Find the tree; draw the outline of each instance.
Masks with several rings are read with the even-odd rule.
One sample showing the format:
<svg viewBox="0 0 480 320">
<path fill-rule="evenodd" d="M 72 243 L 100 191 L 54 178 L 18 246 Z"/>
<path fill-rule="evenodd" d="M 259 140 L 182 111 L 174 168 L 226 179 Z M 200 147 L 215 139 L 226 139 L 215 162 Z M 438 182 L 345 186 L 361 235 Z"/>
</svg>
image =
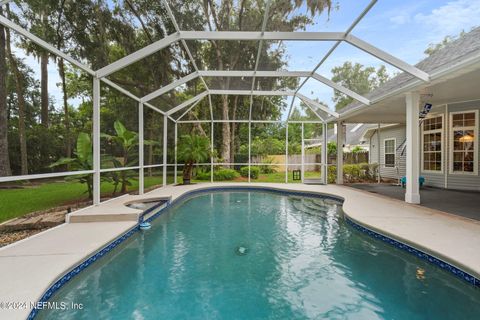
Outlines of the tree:
<svg viewBox="0 0 480 320">
<path fill-rule="evenodd" d="M 331 141 L 327 143 L 327 154 L 331 156 L 336 155 L 337 153 L 337 146 L 335 142 Z"/>
<path fill-rule="evenodd" d="M 18 117 L 19 121 L 18 125 L 20 148 L 21 170 L 21 175 L 28 175 L 27 149 L 26 135 L 25 120 L 25 112 L 26 106 L 24 94 L 24 83 L 23 76 L 18 67 L 17 58 L 13 54 L 11 48 L 11 42 L 10 30 L 6 28 L 6 45 L 8 57 L 9 62 L 14 75 L 16 91 L 18 106 Z M 11 17 L 10 11 L 9 4 L 7 4 L 6 8 L 9 18 Z"/>
<path fill-rule="evenodd" d="M 260 3 L 248 1 L 241 1 L 237 2 L 230 0 L 217 1 L 205 0 L 195 10 L 204 14 L 203 19 L 192 22 L 182 21 L 184 29 L 199 30 L 205 28 L 211 31 L 232 31 L 261 30 L 265 9 L 265 2 Z M 257 43 L 253 41 L 221 41 L 211 40 L 201 48 L 202 63 L 210 70 L 252 70 L 255 66 L 258 49 Z M 302 14 L 292 14 L 295 9 L 305 5 L 309 10 L 312 17 L 332 8 L 332 0 L 307 1 L 299 0 L 294 2 L 279 0 L 272 2 L 267 19 L 270 28 L 274 30 L 291 31 L 300 29 L 313 22 L 312 18 Z M 272 43 L 265 42 L 262 48 L 261 56 L 266 60 L 258 67 L 270 70 L 278 69 L 285 65 L 281 48 L 274 54 L 270 54 Z M 232 128 L 229 123 L 223 122 L 221 129 L 221 158 L 229 162 L 233 161 L 231 148 Z M 220 107 L 219 113 L 223 120 L 234 120 L 229 109 L 236 110 L 236 105 L 247 99 L 239 99 L 231 96 L 223 95 L 218 98 Z M 229 89 L 233 82 L 229 77 L 224 79 L 217 79 L 221 89 Z M 175 10 L 181 10 L 185 7 L 183 5 L 173 6 Z M 275 80 L 266 80 L 271 84 L 270 89 L 274 86 Z M 195 6 L 193 2 L 187 1 L 190 7 Z"/>
<path fill-rule="evenodd" d="M 21 6 L 23 18 L 26 20 L 22 23 L 30 25 L 30 31 L 40 36 L 44 40 L 51 43 L 55 41 L 53 34 L 52 24 L 49 18 L 56 8 L 53 0 L 28 0 L 25 6 Z M 37 57 L 40 61 L 41 83 L 41 123 L 45 128 L 49 128 L 49 102 L 48 79 L 48 68 L 50 53 L 41 47 L 27 40 L 23 39 L 22 42 L 22 46 L 30 53 Z"/>
<path fill-rule="evenodd" d="M 180 139 L 178 147 L 178 156 L 179 160 L 184 162 L 183 177 L 184 184 L 189 184 L 191 179 L 192 171 L 194 164 L 203 162 L 207 160 L 210 156 L 210 151 L 209 142 L 208 138 L 202 136 L 196 135 L 183 135 Z"/>
<path fill-rule="evenodd" d="M 361 95 L 366 94 L 388 81 L 390 77 L 384 65 L 381 65 L 377 70 L 373 67 L 365 67 L 361 64 L 357 63 L 353 64 L 349 61 L 340 66 L 334 67 L 331 71 L 333 75 L 332 77 L 332 81 L 336 82 L 353 91 Z M 339 91 L 335 90 L 333 100 L 336 104 L 334 108 L 338 111 L 345 107 L 353 101 L 354 99 L 344 94 Z"/>
<path fill-rule="evenodd" d="M 6 57 L 7 59 L 6 50 L 6 44 L 5 29 L 3 25 L 0 25 L 0 176 L 7 176 L 11 175 L 11 170 L 10 165 L 8 143 L 8 120 L 7 97 L 7 89 L 6 85 L 7 71 Z M 0 14 L 4 14 L 2 9 L 0 6 Z"/>
</svg>

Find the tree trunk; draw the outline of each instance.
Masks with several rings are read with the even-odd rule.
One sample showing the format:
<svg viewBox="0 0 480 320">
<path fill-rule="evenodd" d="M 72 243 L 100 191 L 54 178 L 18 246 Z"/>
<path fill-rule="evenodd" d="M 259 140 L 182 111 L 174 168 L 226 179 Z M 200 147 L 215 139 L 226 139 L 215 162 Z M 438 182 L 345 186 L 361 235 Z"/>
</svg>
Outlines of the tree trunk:
<svg viewBox="0 0 480 320">
<path fill-rule="evenodd" d="M 6 28 L 6 44 L 7 52 L 10 63 L 15 79 L 15 85 L 17 97 L 18 107 L 18 113 L 19 121 L 18 125 L 20 145 L 21 172 L 21 175 L 28 175 L 27 149 L 26 135 L 25 122 L 25 102 L 24 91 L 23 76 L 20 71 L 16 60 L 12 53 L 11 48 L 11 42 L 10 31 Z"/>
<path fill-rule="evenodd" d="M 48 54 L 46 51 L 42 51 L 41 56 L 41 113 L 41 123 L 44 127 L 48 127 L 49 123 L 48 96 Z"/>
<path fill-rule="evenodd" d="M 6 99 L 7 97 L 6 80 L 7 76 L 6 57 L 6 52 L 5 47 L 6 43 L 5 38 L 5 28 L 0 24 L 0 176 L 11 176 L 11 171 L 9 158 L 8 141 L 8 115 L 7 108 L 8 108 Z M 3 14 L 1 7 L 0 9 L 0 14 Z"/>
<path fill-rule="evenodd" d="M 230 160 L 231 152 L 230 148 L 231 138 L 230 124 L 227 122 L 223 122 L 222 125 L 222 143 L 221 156 L 224 162 L 231 162 Z M 228 105 L 228 96 L 226 95 L 222 95 L 222 119 L 225 120 L 229 120 Z"/>
<path fill-rule="evenodd" d="M 61 78 L 63 94 L 64 116 L 64 121 L 66 136 L 65 134 L 66 153 L 66 157 L 70 159 L 72 152 L 70 126 L 69 114 L 68 105 L 68 96 L 66 83 L 66 79 L 65 68 L 63 59 L 59 58 L 59 62 L 58 65 L 59 69 L 59 73 Z M 67 170 L 69 169 L 67 165 Z"/>
<path fill-rule="evenodd" d="M 235 123 L 231 123 L 231 147 L 230 145 L 231 153 L 231 162 L 234 163 L 235 161 L 235 154 L 236 148 L 235 149 L 236 136 L 235 138 L 237 124 Z M 240 96 L 235 96 L 234 98 L 232 114 L 232 120 L 236 120 L 236 113 L 239 97 Z"/>
</svg>

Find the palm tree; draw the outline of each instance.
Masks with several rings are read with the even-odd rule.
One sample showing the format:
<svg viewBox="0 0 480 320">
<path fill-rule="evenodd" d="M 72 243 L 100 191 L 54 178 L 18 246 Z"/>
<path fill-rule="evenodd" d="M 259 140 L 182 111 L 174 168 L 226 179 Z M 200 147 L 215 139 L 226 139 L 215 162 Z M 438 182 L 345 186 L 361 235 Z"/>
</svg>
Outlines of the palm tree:
<svg viewBox="0 0 480 320">
<path fill-rule="evenodd" d="M 180 160 L 184 162 L 183 177 L 183 184 L 190 184 L 193 166 L 194 164 L 203 162 L 207 160 L 210 156 L 210 143 L 208 138 L 202 136 L 196 135 L 183 135 L 180 140 L 178 151 L 178 156 Z"/>
</svg>

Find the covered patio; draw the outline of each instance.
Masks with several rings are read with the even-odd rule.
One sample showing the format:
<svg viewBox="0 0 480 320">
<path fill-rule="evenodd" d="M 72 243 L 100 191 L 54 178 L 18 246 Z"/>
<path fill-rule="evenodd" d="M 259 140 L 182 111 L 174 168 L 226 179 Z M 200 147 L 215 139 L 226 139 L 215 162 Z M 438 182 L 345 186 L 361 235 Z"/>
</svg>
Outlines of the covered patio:
<svg viewBox="0 0 480 320">
<path fill-rule="evenodd" d="M 367 106 L 355 102 L 343 109 L 337 121 L 342 125 L 349 123 L 377 123 L 377 128 L 370 129 L 371 146 L 374 150 L 369 162 L 379 164 L 380 178 L 399 182 L 402 177 L 406 177 L 406 189 L 384 184 L 357 184 L 352 187 L 369 191 L 462 216 L 478 220 L 480 216 L 479 205 L 480 178 L 478 173 L 479 161 L 479 118 L 480 96 L 478 90 L 480 79 L 480 28 L 476 28 L 443 49 L 415 65 L 430 74 L 430 82 L 422 82 L 404 72 L 365 96 L 372 102 Z M 386 163 L 387 143 L 389 139 L 389 145 L 390 163 Z M 433 119 L 436 128 L 429 126 Z M 427 187 L 421 188 L 420 179 Z M 463 120 L 467 114 L 468 123 Z M 340 137 L 339 144 L 344 140 Z"/>
<path fill-rule="evenodd" d="M 470 191 L 450 190 L 432 187 L 422 187 L 420 190 L 420 194 L 422 201 L 421 206 L 449 213 L 454 215 L 476 220 L 480 221 L 480 192 Z M 349 185 L 353 188 L 366 191 L 372 193 L 383 196 L 400 200 L 404 200 L 405 196 L 405 189 L 392 184 L 380 183 L 358 183 Z"/>
</svg>

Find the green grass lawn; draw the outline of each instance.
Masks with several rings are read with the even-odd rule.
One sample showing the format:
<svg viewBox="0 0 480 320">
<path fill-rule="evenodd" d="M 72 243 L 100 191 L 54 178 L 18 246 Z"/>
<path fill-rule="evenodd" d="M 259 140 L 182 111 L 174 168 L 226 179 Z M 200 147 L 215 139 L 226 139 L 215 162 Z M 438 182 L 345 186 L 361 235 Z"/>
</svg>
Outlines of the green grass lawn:
<svg viewBox="0 0 480 320">
<path fill-rule="evenodd" d="M 53 182 L 49 182 L 30 186 L 26 186 L 22 189 L 4 189 L 0 190 L 0 222 L 2 222 L 28 213 L 47 209 L 77 202 L 87 201 L 86 185 L 73 181 L 63 181 Z M 157 176 L 152 177 L 145 177 L 145 189 L 162 183 L 162 178 Z M 113 184 L 103 182 L 101 186 L 102 197 L 111 196 L 113 189 Z M 132 186 L 129 187 L 128 192 L 134 192 L 138 190 L 138 180 L 132 180 Z"/>
<path fill-rule="evenodd" d="M 37 211 L 44 210 L 77 202 L 87 201 L 86 186 L 74 181 L 50 181 L 44 183 L 28 185 L 21 189 L 0 189 L 0 222 L 1 222 L 33 212 Z M 285 180 L 285 172 L 278 172 L 276 173 L 260 175 L 258 179 L 251 182 L 276 182 L 283 183 Z M 162 184 L 162 175 L 158 175 L 150 177 L 145 177 L 145 188 L 147 188 Z M 106 197 L 111 196 L 113 189 L 113 185 L 102 181 L 101 188 L 102 197 Z M 138 190 L 138 180 L 132 180 L 132 185 L 128 189 L 128 193 L 133 193 Z M 320 175 L 314 172 L 306 172 L 304 177 L 317 177 Z M 168 184 L 173 183 L 173 177 L 170 173 L 168 176 Z M 247 181 L 247 178 L 237 178 L 234 182 Z M 289 175 L 289 182 L 295 182 L 300 183 L 300 181 L 293 181 L 291 172 Z M 192 182 L 209 182 L 207 181 L 202 181 L 193 179 Z M 181 176 L 179 176 L 178 183 L 182 182 Z"/>
</svg>

